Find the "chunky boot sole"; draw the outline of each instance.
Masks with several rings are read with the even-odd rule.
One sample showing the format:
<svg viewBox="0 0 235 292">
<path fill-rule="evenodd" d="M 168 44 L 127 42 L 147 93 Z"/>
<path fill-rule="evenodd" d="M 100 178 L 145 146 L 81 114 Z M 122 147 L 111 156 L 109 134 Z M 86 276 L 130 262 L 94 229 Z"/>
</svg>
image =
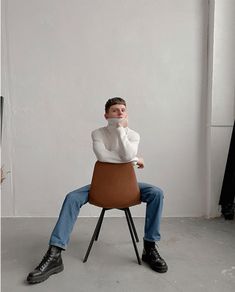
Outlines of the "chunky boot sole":
<svg viewBox="0 0 235 292">
<path fill-rule="evenodd" d="M 55 267 L 52 269 L 51 269 L 42 275 L 34 277 L 29 277 L 28 275 L 27 280 L 29 284 L 34 284 L 42 282 L 46 280 L 52 275 L 63 271 L 64 269 L 63 263 L 62 265 Z"/>
<path fill-rule="evenodd" d="M 167 272 L 168 268 L 167 266 L 161 267 L 157 267 L 153 264 L 151 264 L 151 262 L 148 257 L 149 256 L 143 255 L 142 256 L 142 260 L 147 263 L 148 263 L 151 268 L 152 269 L 157 272 L 159 273 L 163 273 Z"/>
</svg>

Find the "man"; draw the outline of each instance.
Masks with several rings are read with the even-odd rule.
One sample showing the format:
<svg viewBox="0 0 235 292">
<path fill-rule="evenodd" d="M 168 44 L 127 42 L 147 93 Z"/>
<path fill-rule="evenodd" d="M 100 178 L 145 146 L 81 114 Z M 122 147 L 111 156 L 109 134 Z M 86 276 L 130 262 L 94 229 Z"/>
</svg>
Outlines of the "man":
<svg viewBox="0 0 235 292">
<path fill-rule="evenodd" d="M 105 105 L 105 117 L 108 123 L 106 127 L 100 128 L 92 132 L 93 150 L 98 160 L 102 162 L 110 162 L 115 163 L 132 162 L 140 168 L 144 168 L 144 160 L 137 157 L 138 146 L 140 138 L 138 133 L 128 128 L 128 115 L 125 100 L 119 97 L 115 97 L 107 101 Z M 61 251 L 66 249 L 68 244 L 71 232 L 76 221 L 81 207 L 88 202 L 88 196 L 90 185 L 86 186 L 68 193 L 65 199 L 58 219 L 50 238 L 49 245 L 49 249 L 38 266 L 28 275 L 27 280 L 31 284 L 41 282 L 45 280 L 51 275 L 62 271 L 64 267 L 62 262 Z M 140 188 L 141 202 L 147 202 L 145 222 L 144 247 L 143 249 L 142 260 L 149 264 L 152 269 L 158 272 L 162 273 L 166 272 L 168 268 L 166 263 L 159 254 L 154 243 L 160 240 L 160 224 L 163 202 L 163 192 L 155 186 L 144 183 L 138 183 Z"/>
</svg>

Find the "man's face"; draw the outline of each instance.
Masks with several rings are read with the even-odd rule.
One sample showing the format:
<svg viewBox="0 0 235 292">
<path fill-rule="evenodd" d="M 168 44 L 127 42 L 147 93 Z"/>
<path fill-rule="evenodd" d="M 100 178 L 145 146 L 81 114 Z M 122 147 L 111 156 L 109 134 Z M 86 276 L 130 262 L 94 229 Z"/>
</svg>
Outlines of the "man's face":
<svg viewBox="0 0 235 292">
<path fill-rule="evenodd" d="M 106 112 L 104 115 L 106 119 L 111 118 L 127 118 L 128 114 L 127 113 L 126 106 L 121 104 L 114 104 L 116 105 L 112 105 L 109 109 L 107 114 Z"/>
</svg>

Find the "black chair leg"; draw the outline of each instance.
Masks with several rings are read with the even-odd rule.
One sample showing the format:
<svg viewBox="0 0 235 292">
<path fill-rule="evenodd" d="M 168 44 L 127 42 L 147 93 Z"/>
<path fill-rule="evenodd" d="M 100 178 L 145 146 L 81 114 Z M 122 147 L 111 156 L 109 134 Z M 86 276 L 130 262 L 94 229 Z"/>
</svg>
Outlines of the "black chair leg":
<svg viewBox="0 0 235 292">
<path fill-rule="evenodd" d="M 128 216 L 129 214 L 130 221 L 132 228 L 133 231 L 135 236 L 136 242 L 139 242 L 139 240 L 135 226 L 133 220 L 131 213 L 129 208 L 127 208 Z"/>
<path fill-rule="evenodd" d="M 95 241 L 99 240 L 98 239 L 98 238 L 100 231 L 104 216 L 104 214 L 105 212 L 102 213 L 101 221 L 99 225 L 99 227 L 97 231 L 96 238 L 95 236 Z M 103 208 L 105 211 L 110 209 Z"/>
<path fill-rule="evenodd" d="M 92 237 L 87 251 L 83 261 L 84 264 L 86 262 L 90 253 L 90 251 L 94 242 L 95 238 L 98 238 L 98 234 L 100 230 L 104 215 L 104 214 L 106 210 L 104 207 L 102 210 L 96 226 Z"/>
<path fill-rule="evenodd" d="M 138 262 L 139 265 L 141 265 L 141 261 L 140 258 L 136 244 L 132 228 L 131 224 L 131 220 L 129 216 L 129 214 L 127 210 L 129 208 L 125 208 L 124 210 L 125 212 L 126 218 L 128 225 L 132 240 L 134 247 Z"/>
</svg>

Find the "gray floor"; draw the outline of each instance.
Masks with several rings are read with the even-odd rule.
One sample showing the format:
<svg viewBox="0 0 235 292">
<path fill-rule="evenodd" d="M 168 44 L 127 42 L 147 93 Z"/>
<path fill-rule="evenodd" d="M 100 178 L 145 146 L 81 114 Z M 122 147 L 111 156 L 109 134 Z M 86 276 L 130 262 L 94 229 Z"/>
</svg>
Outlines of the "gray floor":
<svg viewBox="0 0 235 292">
<path fill-rule="evenodd" d="M 63 254 L 65 269 L 62 273 L 52 276 L 45 282 L 34 285 L 26 285 L 25 280 L 27 275 L 39 262 L 47 249 L 48 237 L 57 219 L 49 218 L 3 218 L 2 223 L 2 292 L 41 291 L 55 292 L 66 291 L 70 292 L 77 291 L 91 292 L 96 291 L 129 291 L 144 291 L 148 292 L 155 291 L 191 291 L 226 292 L 235 291 L 235 221 L 226 221 L 222 218 L 210 220 L 198 218 L 164 218 L 161 225 L 162 239 L 159 245 L 161 254 L 168 263 L 169 271 L 163 275 L 152 271 L 146 264 L 138 265 L 128 231 L 125 218 L 105 218 L 100 235 L 99 241 L 95 242 L 87 263 L 81 262 L 86 251 L 97 218 L 79 218 L 73 231 L 68 249 Z M 138 234 L 142 238 L 144 222 L 143 218 L 134 218 Z M 138 244 L 138 248 L 141 254 L 142 248 L 142 240 Z"/>
</svg>

